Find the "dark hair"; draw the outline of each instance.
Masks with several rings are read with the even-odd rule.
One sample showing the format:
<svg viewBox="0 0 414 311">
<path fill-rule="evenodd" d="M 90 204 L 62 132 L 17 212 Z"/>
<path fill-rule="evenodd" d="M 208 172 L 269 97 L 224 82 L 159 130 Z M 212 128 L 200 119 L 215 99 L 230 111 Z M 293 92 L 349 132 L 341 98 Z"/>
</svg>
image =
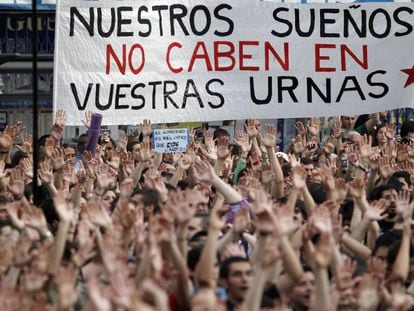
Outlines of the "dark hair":
<svg viewBox="0 0 414 311">
<path fill-rule="evenodd" d="M 205 230 L 201 230 L 197 232 L 190 238 L 189 243 L 190 244 L 196 243 L 200 242 L 202 238 L 206 238 L 208 236 L 208 232 Z"/>
<path fill-rule="evenodd" d="M 378 200 L 382 198 L 383 191 L 384 192 L 388 190 L 394 190 L 398 192 L 402 189 L 397 186 L 398 185 L 392 184 L 384 184 L 386 185 L 381 185 L 374 188 L 371 193 L 370 198 L 371 201 Z"/>
<path fill-rule="evenodd" d="M 237 157 L 235 156 L 240 156 L 241 154 L 241 150 L 240 146 L 239 146 L 236 144 L 229 144 L 229 147 L 231 151 L 231 155 Z"/>
<path fill-rule="evenodd" d="M 217 130 L 216 128 L 213 135 L 213 139 L 217 139 L 218 137 L 227 136 L 225 137 L 230 138 L 230 136 L 227 130 L 221 128 L 217 128 Z"/>
<path fill-rule="evenodd" d="M 103 195 L 102 196 L 106 194 L 107 192 L 111 191 L 115 193 L 115 197 L 111 203 L 109 208 L 112 213 L 115 209 L 117 205 L 120 198 L 120 194 L 115 191 L 116 190 L 110 189 L 106 189 L 103 193 Z"/>
<path fill-rule="evenodd" d="M 130 196 L 132 197 L 137 194 L 140 194 L 142 198 L 142 203 L 144 204 L 144 208 L 150 205 L 154 205 L 154 212 L 158 212 L 160 209 L 160 203 L 159 205 L 160 200 L 158 191 L 154 189 L 139 189 L 135 191 L 134 191 L 132 195 Z"/>
<path fill-rule="evenodd" d="M 45 144 L 48 137 L 49 139 L 50 135 L 44 135 L 40 137 L 40 139 L 39 137 L 37 141 L 39 146 L 45 146 Z"/>
<path fill-rule="evenodd" d="M 129 142 L 126 147 L 127 151 L 131 152 L 133 151 L 133 147 L 138 144 L 140 143 L 137 141 L 131 141 L 133 142 Z"/>
<path fill-rule="evenodd" d="M 304 201 L 300 200 L 297 200 L 294 207 L 295 211 L 299 211 L 301 213 L 304 220 L 307 220 L 308 216 L 308 215 Z"/>
<path fill-rule="evenodd" d="M 315 203 L 320 204 L 326 201 L 327 197 L 326 190 L 324 186 L 322 184 L 314 182 L 309 182 L 311 183 L 307 183 L 307 185 L 309 192 L 313 199 L 314 199 Z"/>
<path fill-rule="evenodd" d="M 297 211 L 301 213 L 304 220 L 307 220 L 308 216 L 305 204 L 304 203 L 302 200 L 297 199 L 294 207 L 294 211 L 297 212 Z M 276 200 L 276 202 L 282 204 L 286 204 L 288 201 L 288 197 L 284 196 Z"/>
<path fill-rule="evenodd" d="M 177 189 L 184 190 L 188 188 L 189 188 L 189 184 L 188 181 L 182 180 L 180 180 L 177 185 Z"/>
<path fill-rule="evenodd" d="M 369 119 L 369 114 L 362 114 L 364 115 L 360 115 L 357 119 L 355 123 L 354 128 L 357 128 L 365 124 Z"/>
<path fill-rule="evenodd" d="M 304 157 L 300 159 L 300 163 L 303 165 L 315 164 L 314 163 L 314 161 L 310 158 Z"/>
<path fill-rule="evenodd" d="M 221 263 L 219 273 L 220 278 L 225 279 L 227 279 L 230 271 L 230 267 L 233 263 L 237 263 L 242 262 L 250 263 L 248 259 L 243 257 L 237 256 L 233 256 L 226 259 Z"/>
<path fill-rule="evenodd" d="M 351 223 L 353 213 L 354 209 L 354 201 L 352 200 L 345 200 L 341 205 L 339 211 L 339 213 L 342 217 L 342 221 L 343 225 L 346 225 Z"/>
<path fill-rule="evenodd" d="M 88 134 L 86 133 L 84 133 L 80 135 L 79 134 L 78 141 L 79 143 L 80 138 L 87 137 L 88 137 Z"/>
<path fill-rule="evenodd" d="M 284 163 L 281 168 L 282 168 L 282 171 L 284 178 L 288 177 L 290 175 L 291 171 L 292 168 L 290 163 Z"/>
<path fill-rule="evenodd" d="M 402 123 L 401 127 L 400 132 L 401 137 L 405 137 L 407 136 L 409 132 L 414 132 L 414 120 L 410 120 Z"/>
<path fill-rule="evenodd" d="M 387 231 L 382 234 L 376 239 L 374 247 L 371 254 L 375 255 L 380 247 L 389 247 L 391 246 L 400 240 L 401 240 L 402 236 L 402 231 L 400 230 L 391 230 Z"/>
<path fill-rule="evenodd" d="M 100 145 L 104 145 L 110 142 L 111 142 L 111 143 L 114 149 L 117 145 L 114 139 L 108 135 L 100 135 L 98 140 L 98 144 Z M 108 141 L 104 141 L 103 138 L 104 137 L 108 137 L 109 139 Z"/>
<path fill-rule="evenodd" d="M 380 129 L 386 127 L 386 123 L 381 123 L 383 124 L 379 124 L 375 125 L 373 130 L 372 137 L 372 146 L 378 146 L 379 144 L 377 137 L 377 135 Z"/>
<path fill-rule="evenodd" d="M 271 285 L 264 289 L 261 302 L 261 308 L 273 308 L 274 306 L 274 300 L 276 299 L 280 299 L 280 294 L 277 288 L 273 283 L 272 285 Z"/>
<path fill-rule="evenodd" d="M 403 178 L 410 187 L 411 185 L 411 178 L 410 174 L 406 171 L 397 171 L 391 176 L 390 181 L 395 179 L 397 180 L 399 178 Z"/>
<path fill-rule="evenodd" d="M 389 249 L 387 256 L 387 262 L 389 268 L 395 261 L 397 257 L 399 250 L 401 246 L 401 240 L 399 240 L 394 243 L 394 245 L 393 243 Z M 411 259 L 414 255 L 414 251 L 413 247 L 410 247 L 410 251 L 409 255 Z"/>
<path fill-rule="evenodd" d="M 194 271 L 197 265 L 202 252 L 203 246 L 197 246 L 199 247 L 195 247 L 190 250 L 189 251 L 187 255 L 187 265 L 190 271 Z"/>
</svg>

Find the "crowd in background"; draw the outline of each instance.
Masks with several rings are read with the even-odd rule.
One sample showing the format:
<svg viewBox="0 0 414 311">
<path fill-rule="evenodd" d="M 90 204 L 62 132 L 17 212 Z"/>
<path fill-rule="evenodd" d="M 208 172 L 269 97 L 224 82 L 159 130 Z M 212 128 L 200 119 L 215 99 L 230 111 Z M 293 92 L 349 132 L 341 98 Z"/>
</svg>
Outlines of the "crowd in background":
<svg viewBox="0 0 414 311">
<path fill-rule="evenodd" d="M 404 121 L 397 136 L 395 125 L 387 123 L 386 113 L 376 113 L 362 117 L 344 116 L 331 119 L 331 135 L 320 142 L 320 122 L 318 118 L 296 123 L 296 135 L 286 150 L 277 150 L 276 128 L 253 119 L 245 121 L 244 130 L 238 130 L 232 139 L 225 129 L 205 130 L 201 138 L 191 130 L 191 141 L 185 153 L 155 153 L 152 149 L 151 122 L 143 121 L 139 137 L 130 139 L 122 131 L 116 141 L 107 134 L 100 136 L 97 148 L 88 151 L 89 137 L 81 134 L 75 147 L 61 144 L 66 117 L 64 111 L 58 111 L 49 135 L 41 137 L 37 143 L 38 162 L 37 186 L 33 184 L 33 141 L 20 124 L 9 125 L 0 135 L 0 310 L 212 310 L 414 310 L 414 241 L 412 237 L 414 150 L 414 121 Z M 84 123 L 90 126 L 91 114 L 86 113 Z"/>
</svg>

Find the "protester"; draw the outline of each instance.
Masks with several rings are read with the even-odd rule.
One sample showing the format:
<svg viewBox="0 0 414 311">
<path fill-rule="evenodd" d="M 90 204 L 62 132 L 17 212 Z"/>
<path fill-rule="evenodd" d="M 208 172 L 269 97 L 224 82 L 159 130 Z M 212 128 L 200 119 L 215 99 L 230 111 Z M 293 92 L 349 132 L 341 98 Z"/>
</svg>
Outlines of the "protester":
<svg viewBox="0 0 414 311">
<path fill-rule="evenodd" d="M 86 150 L 88 135 L 82 135 L 76 149 L 61 145 L 66 113 L 59 111 L 49 137 L 43 137 L 38 175 L 39 185 L 33 185 L 33 163 L 31 137 L 25 134 L 21 124 L 7 126 L 0 137 L 0 310 L 362 310 L 414 310 L 414 259 L 412 230 L 413 200 L 414 146 L 411 142 L 413 129 L 412 122 L 404 124 L 404 141 L 400 143 L 393 125 L 384 123 L 383 114 L 372 114 L 356 131 L 366 135 L 353 134 L 356 116 L 346 116 L 332 119 L 332 136 L 320 142 L 320 121 L 310 117 L 308 124 L 296 122 L 297 135 L 285 153 L 277 152 L 275 127 L 247 119 L 244 131 L 235 132 L 234 150 L 230 150 L 230 137 L 224 129 L 204 131 L 204 142 L 193 139 L 184 154 L 155 154 L 151 147 L 151 124 L 146 120 L 141 126 L 141 138 L 132 141 L 122 132 L 117 142 L 107 135 L 101 136 L 95 155 Z M 41 193 L 39 202 L 33 202 L 33 190 Z M 12 155 L 18 148 L 20 156 L 12 163 Z M 86 114 L 85 125 L 90 124 L 90 114 Z"/>
</svg>

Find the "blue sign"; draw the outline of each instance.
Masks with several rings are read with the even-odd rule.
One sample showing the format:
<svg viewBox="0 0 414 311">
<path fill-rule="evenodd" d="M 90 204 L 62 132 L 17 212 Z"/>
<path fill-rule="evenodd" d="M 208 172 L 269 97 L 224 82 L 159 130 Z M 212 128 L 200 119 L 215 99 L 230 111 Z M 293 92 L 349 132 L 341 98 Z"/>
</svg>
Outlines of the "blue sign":
<svg viewBox="0 0 414 311">
<path fill-rule="evenodd" d="M 0 10 L 31 10 L 32 8 L 32 1 L 30 0 L 0 0 Z M 56 0 L 36 0 L 37 4 L 37 9 L 40 10 L 55 10 L 56 8 Z"/>
</svg>

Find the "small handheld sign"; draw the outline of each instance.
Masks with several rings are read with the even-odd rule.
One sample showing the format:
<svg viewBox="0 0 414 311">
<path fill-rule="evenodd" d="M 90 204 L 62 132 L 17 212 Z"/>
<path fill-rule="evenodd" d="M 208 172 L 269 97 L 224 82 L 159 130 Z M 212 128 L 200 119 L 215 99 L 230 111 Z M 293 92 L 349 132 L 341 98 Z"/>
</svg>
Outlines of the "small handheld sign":
<svg viewBox="0 0 414 311">
<path fill-rule="evenodd" d="M 189 143 L 189 131 L 185 127 L 180 129 L 161 129 L 153 130 L 153 150 L 158 153 L 176 153 L 185 152 Z"/>
</svg>

